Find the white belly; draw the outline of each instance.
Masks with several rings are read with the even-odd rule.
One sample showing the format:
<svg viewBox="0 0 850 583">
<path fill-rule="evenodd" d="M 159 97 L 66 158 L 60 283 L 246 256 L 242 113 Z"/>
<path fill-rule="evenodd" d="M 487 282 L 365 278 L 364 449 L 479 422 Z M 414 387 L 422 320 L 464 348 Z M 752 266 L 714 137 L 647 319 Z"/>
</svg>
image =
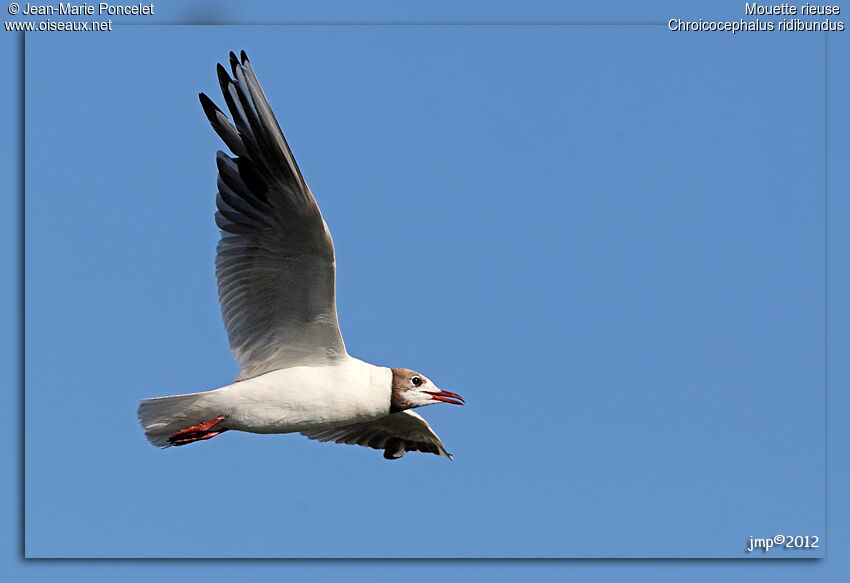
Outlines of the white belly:
<svg viewBox="0 0 850 583">
<path fill-rule="evenodd" d="M 278 370 L 212 391 L 227 418 L 222 424 L 222 428 L 258 433 L 287 433 L 343 425 L 375 419 L 389 414 L 392 374 L 389 368 L 375 366 L 353 358 L 347 358 L 336 365 L 319 367 L 301 366 Z"/>
</svg>

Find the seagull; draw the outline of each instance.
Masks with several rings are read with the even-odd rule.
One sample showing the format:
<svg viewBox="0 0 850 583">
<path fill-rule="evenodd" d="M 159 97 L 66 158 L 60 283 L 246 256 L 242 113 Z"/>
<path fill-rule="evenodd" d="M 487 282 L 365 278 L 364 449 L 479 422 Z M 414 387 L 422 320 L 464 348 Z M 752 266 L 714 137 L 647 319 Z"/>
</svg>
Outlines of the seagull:
<svg viewBox="0 0 850 583">
<path fill-rule="evenodd" d="M 198 94 L 207 119 L 234 157 L 218 151 L 216 157 L 218 173 L 215 221 L 221 232 L 215 262 L 219 300 L 230 348 L 241 369 L 233 383 L 210 391 L 141 400 L 137 415 L 149 442 L 158 447 L 181 446 L 209 439 L 230 430 L 262 434 L 299 433 L 313 440 L 359 445 L 381 450 L 385 459 L 399 459 L 408 451 L 428 452 L 453 459 L 428 423 L 411 409 L 438 403 L 465 404 L 461 395 L 439 389 L 428 377 L 409 369 L 377 366 L 349 356 L 339 330 L 335 297 L 335 255 L 331 235 L 318 206 L 299 169 L 244 50 L 239 58 L 231 52 L 229 58 L 232 77 L 221 64 L 217 65 L 218 80 L 232 121 L 203 93 Z"/>
</svg>

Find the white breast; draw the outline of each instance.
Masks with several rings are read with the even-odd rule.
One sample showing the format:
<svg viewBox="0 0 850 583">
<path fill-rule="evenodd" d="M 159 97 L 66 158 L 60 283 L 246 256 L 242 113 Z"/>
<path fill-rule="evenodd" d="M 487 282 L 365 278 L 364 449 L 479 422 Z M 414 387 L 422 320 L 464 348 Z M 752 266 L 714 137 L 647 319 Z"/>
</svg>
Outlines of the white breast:
<svg viewBox="0 0 850 583">
<path fill-rule="evenodd" d="M 218 403 L 228 416 L 223 426 L 227 428 L 257 433 L 284 433 L 336 426 L 379 418 L 389 413 L 391 392 L 392 373 L 389 368 L 375 366 L 350 357 L 332 366 L 299 366 L 274 371 L 245 381 L 241 381 L 214 391 Z"/>
</svg>

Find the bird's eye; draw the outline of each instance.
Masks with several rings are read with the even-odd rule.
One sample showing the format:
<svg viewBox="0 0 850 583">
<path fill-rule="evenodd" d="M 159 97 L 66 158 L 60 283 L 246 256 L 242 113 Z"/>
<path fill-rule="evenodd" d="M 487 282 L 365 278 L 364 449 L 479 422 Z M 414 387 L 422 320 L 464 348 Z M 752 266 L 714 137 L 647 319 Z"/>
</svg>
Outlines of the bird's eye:
<svg viewBox="0 0 850 583">
<path fill-rule="evenodd" d="M 412 384 L 417 387 L 421 385 L 422 381 L 421 377 L 417 376 L 412 376 L 411 379 Z"/>
</svg>

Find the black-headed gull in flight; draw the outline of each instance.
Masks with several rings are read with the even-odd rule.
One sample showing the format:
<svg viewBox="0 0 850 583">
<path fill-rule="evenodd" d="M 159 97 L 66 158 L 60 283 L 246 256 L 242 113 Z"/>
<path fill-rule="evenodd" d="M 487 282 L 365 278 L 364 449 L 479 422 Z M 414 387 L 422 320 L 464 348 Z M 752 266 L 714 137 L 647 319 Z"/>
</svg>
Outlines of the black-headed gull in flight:
<svg viewBox="0 0 850 583">
<path fill-rule="evenodd" d="M 218 186 L 216 222 L 222 232 L 216 255 L 216 275 L 223 318 L 232 352 L 242 369 L 233 384 L 205 392 L 142 400 L 137 413 L 150 443 L 164 448 L 205 440 L 230 430 L 273 434 L 299 432 L 312 439 L 382 448 L 386 459 L 397 459 L 409 451 L 430 452 L 452 459 L 428 423 L 411 409 L 440 402 L 463 404 L 458 394 L 441 390 L 425 376 L 409 369 L 375 366 L 348 355 L 338 327 L 335 297 L 335 265 L 333 241 L 314 197 L 305 182 L 248 59 L 243 51 L 240 59 L 230 53 L 231 76 L 218 64 L 218 77 L 233 123 L 202 93 L 199 98 L 211 125 L 236 158 L 217 152 Z"/>
</svg>

